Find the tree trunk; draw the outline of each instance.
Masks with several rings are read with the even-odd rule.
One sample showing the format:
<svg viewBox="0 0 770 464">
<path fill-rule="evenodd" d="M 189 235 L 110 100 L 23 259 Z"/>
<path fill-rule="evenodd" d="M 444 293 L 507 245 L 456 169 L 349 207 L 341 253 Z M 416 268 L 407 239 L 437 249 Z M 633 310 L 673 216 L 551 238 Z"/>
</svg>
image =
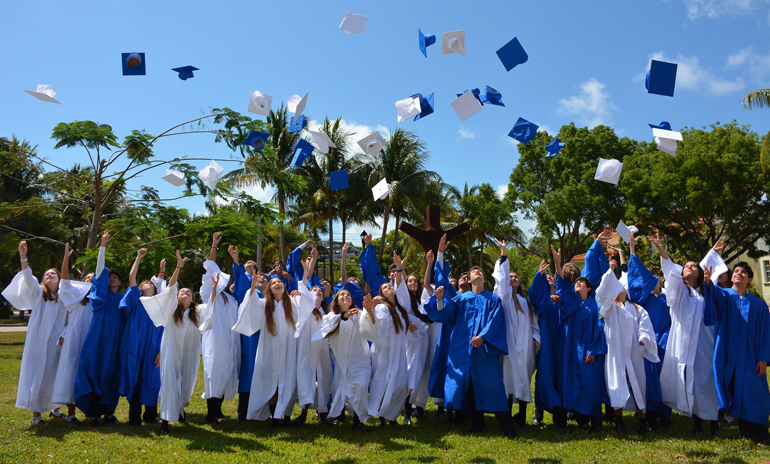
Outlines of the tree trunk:
<svg viewBox="0 0 770 464">
<path fill-rule="evenodd" d="M 383 218 L 383 228 L 382 237 L 379 250 L 378 257 L 378 263 L 382 261 L 382 255 L 384 251 L 384 247 L 386 239 L 387 229 L 388 222 L 390 213 L 391 207 L 390 203 L 388 203 L 386 209 L 385 214 Z"/>
<path fill-rule="evenodd" d="M 345 219 L 341 219 L 342 233 L 342 243 L 343 245 L 348 242 L 346 242 L 346 226 L 347 222 Z"/>
<path fill-rule="evenodd" d="M 468 270 L 473 266 L 472 261 L 472 241 L 470 236 L 470 232 L 466 234 L 467 238 L 467 246 Z M 462 273 L 461 269 L 459 273 Z"/>
<path fill-rule="evenodd" d="M 397 214 L 395 220 L 396 225 L 394 233 L 394 238 L 392 248 L 394 252 L 399 252 L 397 251 L 398 237 L 399 231 L 398 227 L 400 223 L 400 218 Z"/>
<path fill-rule="evenodd" d="M 334 261 L 333 230 L 333 196 L 329 202 L 329 219 L 328 217 L 329 225 L 329 281 L 333 283 L 335 282 L 334 277 L 333 265 Z"/>
<path fill-rule="evenodd" d="M 484 245 L 483 241 L 481 241 L 480 246 L 479 259 L 480 257 L 479 266 L 479 267 L 483 269 L 484 253 Z"/>
<path fill-rule="evenodd" d="M 279 207 L 279 211 L 282 217 L 281 218 L 278 225 L 279 231 L 279 240 L 281 263 L 285 268 L 286 262 L 285 239 L 284 227 L 283 226 L 284 222 L 285 208 L 285 201 L 283 189 L 279 189 L 278 192 Z"/>
<path fill-rule="evenodd" d="M 260 216 L 257 221 L 258 225 L 258 231 L 257 258 L 257 270 L 260 272 L 264 272 L 262 265 L 262 261 L 263 243 L 262 245 L 263 237 L 263 218 L 264 217 Z"/>
</svg>

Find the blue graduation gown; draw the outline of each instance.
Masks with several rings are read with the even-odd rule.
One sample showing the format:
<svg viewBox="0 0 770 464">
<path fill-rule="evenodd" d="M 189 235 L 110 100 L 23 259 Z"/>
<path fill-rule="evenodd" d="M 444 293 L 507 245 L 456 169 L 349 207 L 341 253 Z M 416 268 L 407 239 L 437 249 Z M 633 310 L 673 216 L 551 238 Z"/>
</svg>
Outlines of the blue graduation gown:
<svg viewBox="0 0 770 464">
<path fill-rule="evenodd" d="M 569 411 L 573 411 L 593 417 L 601 417 L 601 405 L 607 393 L 604 380 L 603 357 L 607 351 L 606 344 L 603 334 L 603 323 L 599 317 L 599 309 L 594 299 L 590 298 L 584 301 L 577 295 L 572 284 L 557 276 L 556 286 L 561 302 L 560 316 L 565 339 L 563 355 L 567 359 L 566 368 L 563 376 L 564 408 Z M 594 363 L 585 363 L 585 355 L 595 355 Z"/>
<path fill-rule="evenodd" d="M 97 279 L 93 283 L 89 296 L 89 305 L 93 315 L 80 355 L 74 390 L 76 406 L 89 417 L 94 417 L 104 412 L 98 405 L 104 405 L 108 412 L 114 412 L 120 398 L 120 345 L 125 322 L 125 318 L 118 308 L 123 294 L 109 291 L 109 269 L 105 268 Z M 99 396 L 98 404 L 93 404 L 95 394 Z"/>
<path fill-rule="evenodd" d="M 748 292 L 742 297 L 733 289 L 723 289 L 713 284 L 708 287 L 704 285 L 705 293 L 713 304 L 705 310 L 704 319 L 705 325 L 715 325 L 716 336 L 713 372 L 720 409 L 731 411 L 733 416 L 754 423 L 767 425 L 770 414 L 770 394 L 766 375 L 757 377 L 756 366 L 759 361 L 770 362 L 770 314 L 766 303 Z M 729 387 L 734 381 L 734 388 Z"/>
<path fill-rule="evenodd" d="M 360 265 L 364 281 L 369 284 L 372 296 L 373 297 L 377 296 L 381 285 L 387 282 L 387 279 L 381 274 L 381 270 L 376 258 L 376 250 L 373 245 L 369 245 L 359 257 Z"/>
<path fill-rule="evenodd" d="M 509 411 L 506 392 L 503 384 L 502 369 L 499 357 L 508 353 L 506 334 L 506 324 L 501 299 L 487 290 L 479 294 L 469 291 L 451 298 L 443 298 L 444 309 L 438 312 L 435 294 L 425 308 L 428 315 L 435 322 L 446 322 L 454 324 L 450 340 L 444 391 L 445 407 L 461 411 L 465 405 L 465 397 L 472 381 L 476 410 L 491 412 Z M 470 339 L 478 335 L 484 339 L 484 343 L 478 348 L 471 347 Z"/>
<path fill-rule="evenodd" d="M 609 262 L 606 256 L 600 241 L 595 240 L 588 250 L 585 255 L 585 264 L 580 277 L 585 277 L 589 279 L 593 288 L 591 295 L 593 295 L 600 284 L 603 276 L 609 268 Z"/>
<path fill-rule="evenodd" d="M 238 393 L 250 392 L 260 332 L 258 331 L 250 336 L 240 335 L 241 345 L 241 361 L 239 373 L 239 380 Z M 246 274 L 243 264 L 232 264 L 232 270 L 234 289 L 234 295 L 239 305 L 241 304 L 246 294 L 251 289 L 252 277 L 253 276 Z M 260 298 L 262 296 L 260 291 Z"/>
<path fill-rule="evenodd" d="M 450 323 L 442 323 L 436 349 L 434 355 L 431 365 L 431 369 L 429 379 L 429 393 L 432 398 L 444 398 L 444 389 L 447 365 L 447 359 L 451 335 L 454 325 Z M 437 261 L 434 265 L 434 279 L 436 288 L 443 286 L 451 299 L 458 294 L 449 281 L 451 266 L 448 262 L 444 261 L 443 269 L 439 266 Z"/>
<path fill-rule="evenodd" d="M 663 403 L 660 381 L 660 374 L 671 324 L 670 309 L 667 303 L 666 295 L 662 293 L 657 296 L 651 293 L 657 284 L 658 280 L 644 265 L 636 254 L 632 254 L 629 259 L 628 274 L 628 296 L 629 300 L 643 307 L 647 312 L 656 336 L 657 349 L 660 362 L 654 363 L 645 358 L 644 360 L 646 381 L 646 400 L 647 410 L 667 417 L 671 416 L 671 408 Z"/>
<path fill-rule="evenodd" d="M 120 303 L 120 309 L 126 319 L 126 323 L 121 344 L 121 383 L 120 394 L 130 401 L 133 397 L 135 387 L 140 383 L 140 404 L 148 406 L 157 406 L 160 386 L 160 369 L 155 367 L 155 359 L 160 350 L 161 339 L 163 334 L 163 328 L 155 326 L 140 301 L 141 291 L 135 285 L 127 290 Z"/>
<path fill-rule="evenodd" d="M 545 276 L 537 272 L 528 291 L 529 298 L 534 312 L 538 317 L 541 340 L 541 347 L 538 359 L 538 365 L 535 380 L 535 403 L 538 409 L 554 412 L 554 408 L 563 406 L 563 375 L 567 370 L 566 359 L 564 355 L 564 349 L 565 339 L 561 324 L 560 305 L 550 299 L 550 286 Z"/>
</svg>

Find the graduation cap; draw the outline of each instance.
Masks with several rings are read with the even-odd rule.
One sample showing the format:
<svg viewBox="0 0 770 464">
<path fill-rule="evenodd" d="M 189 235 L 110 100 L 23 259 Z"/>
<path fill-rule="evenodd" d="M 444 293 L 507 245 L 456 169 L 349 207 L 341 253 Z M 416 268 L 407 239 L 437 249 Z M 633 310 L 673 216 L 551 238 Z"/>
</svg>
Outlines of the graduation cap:
<svg viewBox="0 0 770 464">
<path fill-rule="evenodd" d="M 314 148 L 309 142 L 303 139 L 300 139 L 295 147 L 295 155 L 292 161 L 291 166 L 298 167 L 302 166 L 305 159 L 309 157 L 313 153 Z"/>
<path fill-rule="evenodd" d="M 357 142 L 358 144 L 365 153 L 371 156 L 377 155 L 382 149 L 385 144 L 385 142 L 379 132 L 375 132 Z"/>
<path fill-rule="evenodd" d="M 466 56 L 466 51 L 464 46 L 466 30 L 457 30 L 459 31 L 446 32 L 442 34 L 442 54 L 458 53 L 462 56 Z"/>
<path fill-rule="evenodd" d="M 193 66 L 185 66 L 177 68 L 173 68 L 172 71 L 177 72 L 179 79 L 183 80 L 187 80 L 189 78 L 193 78 L 194 76 L 193 71 L 198 71 L 199 69 Z"/>
<path fill-rule="evenodd" d="M 268 116 L 270 112 L 273 98 L 271 95 L 263 94 L 259 91 L 253 91 L 250 96 L 247 111 L 252 113 L 257 114 L 264 116 Z"/>
<path fill-rule="evenodd" d="M 37 91 L 25 90 L 24 91 L 36 98 L 42 101 L 54 103 L 58 104 L 62 104 L 53 98 L 57 93 L 50 85 L 38 84 Z"/>
<path fill-rule="evenodd" d="M 327 134 L 323 132 L 319 131 L 309 131 L 312 137 L 310 141 L 310 144 L 321 153 L 327 154 L 330 148 L 337 148 L 336 146 Z"/>
<path fill-rule="evenodd" d="M 650 69 L 647 73 L 645 81 L 645 87 L 649 93 L 672 97 L 674 92 L 677 68 L 678 64 L 652 60 Z"/>
<path fill-rule="evenodd" d="M 473 95 L 482 105 L 483 107 L 483 103 L 480 94 L 480 90 L 477 88 L 472 88 L 474 89 L 470 89 L 470 91 Z M 460 94 L 456 94 L 458 98 L 459 97 L 468 92 L 469 92 L 469 90 L 465 90 L 464 92 Z"/>
<path fill-rule="evenodd" d="M 481 100 L 482 104 L 487 103 L 492 105 L 506 107 L 502 101 L 502 94 L 495 89 L 490 87 L 491 86 L 486 86 L 485 93 Z"/>
<path fill-rule="evenodd" d="M 293 95 L 287 98 L 287 107 L 288 111 L 294 113 L 294 118 L 292 119 L 296 122 L 301 115 L 303 114 L 307 103 L 307 99 L 309 91 L 306 91 L 303 97 L 299 97 L 299 95 Z"/>
<path fill-rule="evenodd" d="M 341 170 L 329 173 L 329 182 L 332 191 L 336 191 L 348 188 L 348 175 L 347 170 Z"/>
<path fill-rule="evenodd" d="M 145 53 L 122 53 L 122 73 L 124 76 L 135 75 L 146 75 Z"/>
<path fill-rule="evenodd" d="M 368 21 L 368 16 L 347 12 L 340 25 L 339 29 L 344 31 L 349 34 L 355 33 L 360 34 L 365 30 L 367 21 Z"/>
<path fill-rule="evenodd" d="M 677 141 L 683 141 L 682 134 L 679 132 L 657 128 L 653 128 L 652 130 L 658 150 L 662 151 L 672 156 L 676 156 Z"/>
<path fill-rule="evenodd" d="M 301 118 L 296 120 L 292 117 L 290 120 L 288 132 L 291 133 L 295 133 L 300 131 L 305 128 L 308 124 L 308 120 L 303 116 Z"/>
<path fill-rule="evenodd" d="M 507 72 L 511 70 L 518 65 L 527 62 L 528 58 L 527 54 L 516 37 L 515 37 L 496 52 Z"/>
<path fill-rule="evenodd" d="M 388 196 L 391 189 L 391 185 L 387 182 L 386 178 L 382 178 L 372 189 L 373 196 L 375 201 L 384 199 Z"/>
<path fill-rule="evenodd" d="M 212 159 L 209 165 L 199 172 L 198 177 L 209 189 L 214 190 L 223 173 L 224 169 L 217 163 Z"/>
<path fill-rule="evenodd" d="M 251 131 L 243 143 L 243 145 L 253 146 L 252 147 L 257 150 L 262 150 L 266 143 L 269 138 L 269 134 L 264 132 L 256 131 Z"/>
<path fill-rule="evenodd" d="M 632 225 L 627 227 L 622 220 L 617 224 L 616 230 L 619 235 L 627 244 L 630 243 L 630 234 L 632 231 L 635 235 L 639 229 Z"/>
<path fill-rule="evenodd" d="M 162 176 L 162 179 L 168 182 L 177 187 L 184 185 L 185 181 L 184 174 L 180 171 L 173 169 L 167 169 L 166 175 Z"/>
<path fill-rule="evenodd" d="M 614 158 L 609 160 L 602 158 L 600 158 L 595 177 L 594 179 L 617 185 L 622 168 L 622 163 Z"/>
<path fill-rule="evenodd" d="M 473 115 L 481 111 L 482 107 L 480 100 L 470 91 L 466 91 L 466 92 L 451 102 L 451 104 L 461 121 L 464 121 Z"/>
<path fill-rule="evenodd" d="M 554 138 L 550 143 L 546 145 L 545 149 L 549 152 L 551 156 L 558 154 L 558 152 L 567 144 L 564 142 L 560 142 L 559 138 L 558 137 L 554 137 Z"/>
<path fill-rule="evenodd" d="M 416 121 L 429 115 L 434 113 L 434 93 L 430 93 L 427 97 L 423 97 L 422 94 L 418 94 L 412 95 L 412 98 L 418 98 L 420 105 L 420 113 L 414 117 L 413 121 Z"/>
<path fill-rule="evenodd" d="M 519 117 L 517 121 L 509 133 L 508 136 L 526 145 L 530 141 L 536 136 L 539 126 L 524 119 Z"/>
<path fill-rule="evenodd" d="M 419 48 L 420 50 L 427 59 L 427 47 L 431 45 L 435 44 L 436 40 L 435 34 L 426 35 L 418 28 Z"/>
<path fill-rule="evenodd" d="M 398 124 L 404 121 L 420 114 L 422 110 L 421 109 L 420 98 L 408 97 L 410 98 L 403 99 L 396 102 L 395 105 L 397 112 Z"/>
<path fill-rule="evenodd" d="M 672 130 L 670 123 L 666 121 L 661 121 L 659 125 L 652 124 L 648 124 L 650 128 L 655 129 L 655 128 L 659 129 L 668 130 L 668 131 Z"/>
<path fill-rule="evenodd" d="M 718 284 L 718 280 L 721 274 L 729 272 L 729 268 L 727 266 L 724 262 L 714 250 L 710 250 L 702 260 L 700 263 L 700 267 L 705 270 L 708 266 L 713 268 L 712 273 L 711 282 L 716 285 Z"/>
</svg>

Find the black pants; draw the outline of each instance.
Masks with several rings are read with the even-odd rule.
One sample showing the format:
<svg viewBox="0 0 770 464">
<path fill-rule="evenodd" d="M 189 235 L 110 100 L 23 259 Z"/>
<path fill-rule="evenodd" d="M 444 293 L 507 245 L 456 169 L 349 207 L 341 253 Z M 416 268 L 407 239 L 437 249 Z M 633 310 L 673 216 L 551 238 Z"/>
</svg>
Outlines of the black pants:
<svg viewBox="0 0 770 464">
<path fill-rule="evenodd" d="M 770 435 L 767 424 L 762 424 L 750 422 L 744 419 L 737 418 L 740 433 L 742 437 L 751 439 L 757 443 L 763 442 L 769 439 Z"/>
<path fill-rule="evenodd" d="M 250 390 L 245 392 L 239 392 L 238 409 L 238 419 L 241 421 L 246 421 L 248 410 L 248 406 L 250 395 Z"/>
<path fill-rule="evenodd" d="M 90 410 L 87 415 L 89 417 L 98 418 L 102 416 L 108 417 L 114 414 L 114 410 L 112 410 L 106 405 L 101 402 L 101 396 L 96 393 L 92 392 L 90 395 Z"/>
<path fill-rule="evenodd" d="M 143 417 L 141 411 L 142 406 L 140 398 L 141 398 L 141 368 L 140 370 L 137 383 L 135 386 L 133 394 L 129 402 L 129 422 L 135 423 L 139 423 L 143 420 L 146 422 L 153 422 L 157 420 L 158 415 L 157 408 L 157 404 L 153 406 L 145 405 L 145 412 Z"/>
<path fill-rule="evenodd" d="M 473 385 L 473 381 L 471 380 L 465 399 L 465 407 L 462 413 L 470 415 L 472 422 L 472 430 L 477 431 L 483 430 L 485 426 L 484 412 L 476 409 Z M 508 411 L 498 411 L 494 412 L 500 431 L 505 434 L 515 433 L 515 430 L 510 410 Z"/>
</svg>

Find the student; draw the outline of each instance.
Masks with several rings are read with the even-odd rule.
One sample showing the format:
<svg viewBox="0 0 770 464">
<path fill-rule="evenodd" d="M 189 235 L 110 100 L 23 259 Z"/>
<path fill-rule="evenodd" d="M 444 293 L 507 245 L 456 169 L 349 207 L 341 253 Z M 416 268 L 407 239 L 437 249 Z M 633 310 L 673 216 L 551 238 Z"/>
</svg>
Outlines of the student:
<svg viewBox="0 0 770 464">
<path fill-rule="evenodd" d="M 513 417 L 514 423 L 520 426 L 524 426 L 526 422 L 526 412 L 527 404 L 532 402 L 531 381 L 535 368 L 535 354 L 540 348 L 540 331 L 532 311 L 526 298 L 517 274 L 509 271 L 509 264 L 506 253 L 506 243 L 495 239 L 500 249 L 501 256 L 495 265 L 493 276 L 495 280 L 494 294 L 501 298 L 506 324 L 506 337 L 509 354 L 502 357 L 503 367 L 503 378 L 510 408 L 517 402 L 519 410 Z"/>
<path fill-rule="evenodd" d="M 429 380 L 429 395 L 434 398 L 434 402 L 437 406 L 437 418 L 446 415 L 446 422 L 451 425 L 457 422 L 463 422 L 465 418 L 461 415 L 455 416 L 455 410 L 444 408 L 444 396 L 447 365 L 447 359 L 453 325 L 446 322 L 440 322 L 433 324 L 439 326 L 439 335 L 431 364 L 431 370 Z M 443 254 L 449 244 L 444 233 L 439 242 L 434 270 L 435 287 L 443 286 L 449 298 L 453 298 L 459 294 L 471 289 L 467 284 L 465 279 L 462 287 L 456 286 L 450 283 L 451 264 L 444 261 Z M 430 266 L 433 261 L 433 256 L 430 251 L 426 256 L 431 261 L 425 266 Z M 464 272 L 463 276 L 468 275 Z"/>
<path fill-rule="evenodd" d="M 162 284 L 147 280 L 137 284 L 137 276 L 140 263 L 147 253 L 147 249 L 140 249 L 130 271 L 129 278 L 129 287 L 118 305 L 126 321 L 121 342 L 121 382 L 120 393 L 129 401 L 129 425 L 140 426 L 143 421 L 148 424 L 156 424 L 158 415 L 157 408 L 161 381 L 160 372 L 162 327 L 156 327 L 144 308 L 140 297 L 156 296 L 163 288 L 157 288 Z M 162 260 L 160 276 L 164 275 L 165 260 Z M 142 405 L 146 411 L 142 414 Z"/>
<path fill-rule="evenodd" d="M 215 423 L 225 417 L 222 411 L 223 400 L 232 400 L 238 387 L 238 378 L 241 360 L 241 349 L 240 334 L 232 331 L 231 327 L 237 322 L 239 304 L 229 291 L 230 276 L 221 272 L 216 262 L 217 247 L 222 237 L 222 232 L 214 232 L 208 260 L 203 265 L 205 272 L 200 290 L 201 301 L 207 302 L 214 296 L 217 300 L 217 310 L 210 330 L 203 332 L 202 341 L 204 393 L 201 397 L 207 401 L 206 423 Z M 219 274 L 219 286 L 212 287 L 212 278 Z"/>
<path fill-rule="evenodd" d="M 633 400 L 639 421 L 639 435 L 647 434 L 646 407 L 646 383 L 644 363 L 645 358 L 654 363 L 659 362 L 655 333 L 646 311 L 642 308 L 627 300 L 626 290 L 621 282 L 617 279 L 615 271 L 610 269 L 605 274 L 596 292 L 596 301 L 600 309 L 600 315 L 604 321 L 604 330 L 607 342 L 607 353 L 605 363 L 605 378 L 611 406 L 615 412 L 615 416 L 618 421 L 616 428 L 618 432 L 622 432 L 622 413 L 627 404 Z"/>
<path fill-rule="evenodd" d="M 330 310 L 324 317 L 320 328 L 313 336 L 313 340 L 328 340 L 334 359 L 334 373 L 332 387 L 333 396 L 329 414 L 338 424 L 342 420 L 346 404 L 353 412 L 353 430 L 369 432 L 365 423 L 368 419 L 368 390 L 371 372 L 371 361 L 368 347 L 360 332 L 361 312 L 355 306 L 351 295 L 347 290 L 343 289 L 336 293 L 330 306 Z"/>
<path fill-rule="evenodd" d="M 67 306 L 77 304 L 85 297 L 88 288 L 74 287 L 60 290 L 60 273 L 55 269 L 49 269 L 44 273 L 42 284 L 34 277 L 28 263 L 27 253 L 28 249 L 26 241 L 21 241 L 18 247 L 21 263 L 21 270 L 1 294 L 16 308 L 33 308 L 29 320 L 27 334 L 23 351 L 17 392 L 16 407 L 32 411 L 32 424 L 44 423 L 41 413 L 53 409 L 52 394 L 59 358 L 58 339 L 64 327 Z M 62 274 L 67 271 L 72 252 L 67 243 L 62 264 Z"/>
<path fill-rule="evenodd" d="M 753 277 L 753 271 L 748 263 L 741 261 L 733 267 L 731 278 L 732 288 L 723 289 L 711 282 L 713 267 L 706 268 L 704 275 L 705 294 L 713 304 L 707 315 L 707 324 L 714 324 L 716 328 L 716 337 L 713 374 L 720 407 L 730 412 L 737 419 L 741 436 L 766 445 L 770 445 L 770 436 L 768 432 L 768 418 L 770 414 L 770 396 L 766 374 L 767 364 L 770 359 L 770 316 L 766 302 L 747 292 Z"/>
<path fill-rule="evenodd" d="M 364 250 L 360 255 L 359 260 L 364 282 L 368 285 L 372 297 L 376 297 L 381 286 L 388 281 L 382 276 L 380 268 L 376 258 L 377 251 L 373 245 L 371 245 L 372 238 L 372 234 L 368 234 L 363 238 Z"/>
<path fill-rule="evenodd" d="M 693 432 L 702 432 L 702 418 L 711 421 L 711 433 L 716 436 L 719 432 L 718 419 L 719 407 L 712 372 L 714 353 L 714 332 L 712 327 L 707 327 L 704 323 L 704 312 L 709 312 L 710 301 L 703 296 L 703 271 L 696 261 L 688 261 L 683 267 L 672 263 L 657 235 L 648 237 L 661 255 L 661 266 L 666 282 L 666 297 L 670 309 L 671 327 L 666 347 L 665 361 L 662 366 L 660 379 L 663 402 L 683 415 L 693 417 L 694 427 Z"/>
<path fill-rule="evenodd" d="M 351 295 L 357 308 L 361 308 L 363 303 L 363 297 L 360 280 L 356 277 L 348 277 L 346 266 L 346 256 L 350 247 L 350 243 L 345 243 L 342 248 L 341 252 L 340 265 L 341 275 L 340 280 L 334 287 L 334 293 L 330 294 L 332 295 L 342 289 L 346 289 Z M 327 299 L 327 303 L 330 303 L 331 299 Z M 324 278 L 320 281 L 323 282 Z"/>
<path fill-rule="evenodd" d="M 660 374 L 665 355 L 665 349 L 668 339 L 671 322 L 670 310 L 667 302 L 666 294 L 661 292 L 661 284 L 660 279 L 654 276 L 644 265 L 635 252 L 635 246 L 636 240 L 630 231 L 629 245 L 630 249 L 630 257 L 628 265 L 628 299 L 634 303 L 644 307 L 652 324 L 658 347 L 657 351 L 660 362 L 655 363 L 646 358 L 644 362 L 645 366 L 647 419 L 650 429 L 655 430 L 658 426 L 656 418 L 660 418 L 660 426 L 666 429 L 670 429 L 671 421 L 671 408 L 663 402 L 660 380 Z"/>
<path fill-rule="evenodd" d="M 291 411 L 296 400 L 296 389 L 297 373 L 296 369 L 297 343 L 296 336 L 312 312 L 314 301 L 305 285 L 299 285 L 299 292 L 290 296 L 281 280 L 273 277 L 268 283 L 264 299 L 255 294 L 257 278 L 254 270 L 251 287 L 239 309 L 239 318 L 232 330 L 249 337 L 259 330 L 263 330 L 256 354 L 246 419 L 265 421 L 272 416 L 272 427 L 291 424 Z"/>
<path fill-rule="evenodd" d="M 460 294 L 450 299 L 444 297 L 444 286 L 438 287 L 425 309 L 433 321 L 454 324 L 450 340 L 448 363 L 455 368 L 447 369 L 444 390 L 445 406 L 472 416 L 472 431 L 477 432 L 484 429 L 484 412 L 494 413 L 502 434 L 510 439 L 516 436 L 505 391 L 499 357 L 508 354 L 505 317 L 500 298 L 484 289 L 484 274 L 480 268 L 474 266 L 469 273 L 472 287 L 471 291 Z"/>
</svg>

